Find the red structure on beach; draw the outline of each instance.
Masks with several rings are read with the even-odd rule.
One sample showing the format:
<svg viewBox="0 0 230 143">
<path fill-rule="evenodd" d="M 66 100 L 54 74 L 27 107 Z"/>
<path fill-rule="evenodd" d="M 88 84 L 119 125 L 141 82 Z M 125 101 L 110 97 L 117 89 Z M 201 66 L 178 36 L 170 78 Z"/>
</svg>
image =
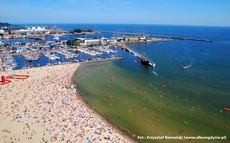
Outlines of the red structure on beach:
<svg viewBox="0 0 230 143">
<path fill-rule="evenodd" d="M 0 85 L 2 85 L 10 83 L 11 81 L 6 79 L 5 76 L 1 76 L 1 84 Z"/>
<path fill-rule="evenodd" d="M 7 79 L 23 79 L 23 80 L 28 78 L 30 76 L 28 75 L 19 75 L 15 74 L 13 75 L 8 76 L 4 77 L 6 76 L 1 76 L 1 81 L 0 85 L 2 85 L 10 83 L 11 81 Z"/>
<path fill-rule="evenodd" d="M 5 77 L 3 76 L 1 76 L 1 79 L 2 83 L 5 83 Z"/>
<path fill-rule="evenodd" d="M 16 74 L 8 76 L 5 78 L 16 79 L 26 79 L 30 76 L 28 75 L 19 75 Z"/>
</svg>

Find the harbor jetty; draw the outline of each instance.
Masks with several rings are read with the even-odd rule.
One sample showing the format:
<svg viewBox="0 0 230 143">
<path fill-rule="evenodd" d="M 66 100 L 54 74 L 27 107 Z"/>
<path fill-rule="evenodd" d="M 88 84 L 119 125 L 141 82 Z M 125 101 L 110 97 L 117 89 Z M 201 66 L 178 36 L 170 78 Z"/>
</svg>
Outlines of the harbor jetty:
<svg viewBox="0 0 230 143">
<path fill-rule="evenodd" d="M 208 42 L 212 42 L 214 41 L 213 37 L 212 39 L 204 39 L 196 38 L 190 37 L 192 38 L 186 37 L 182 36 L 184 35 L 178 36 L 172 36 L 160 35 L 148 34 L 142 33 L 144 32 L 137 34 L 139 33 L 127 32 L 121 32 L 105 31 L 101 31 L 104 32 L 111 33 L 115 33 L 120 39 L 123 38 L 127 44 L 143 43 L 152 42 L 169 42 L 175 40 L 189 40 L 193 41 Z M 133 35 L 131 36 L 123 36 L 125 35 Z M 124 35 L 121 37 L 119 37 L 119 35 Z M 126 38 L 128 40 L 125 40 Z"/>
<path fill-rule="evenodd" d="M 165 39 L 176 40 L 189 40 L 193 41 L 208 42 L 212 42 L 215 40 L 213 39 L 205 39 L 195 38 L 191 38 L 180 36 L 166 36 L 158 35 L 154 35 L 154 37 L 165 38 Z"/>
<path fill-rule="evenodd" d="M 155 67 L 156 64 L 152 61 L 145 56 L 147 55 L 142 55 L 132 50 L 126 46 L 123 46 L 121 47 L 123 51 L 124 50 L 132 54 L 140 59 L 142 64 L 144 65 L 148 65 L 152 67 Z"/>
<path fill-rule="evenodd" d="M 41 35 L 37 36 L 27 36 L 28 39 L 41 40 L 45 40 L 45 36 L 39 36 Z"/>
<path fill-rule="evenodd" d="M 120 60 L 124 58 L 121 56 L 113 56 L 115 57 L 111 57 L 106 59 L 102 59 L 90 60 L 82 62 L 80 63 L 87 63 L 100 62 L 107 61 L 116 60 Z"/>
</svg>

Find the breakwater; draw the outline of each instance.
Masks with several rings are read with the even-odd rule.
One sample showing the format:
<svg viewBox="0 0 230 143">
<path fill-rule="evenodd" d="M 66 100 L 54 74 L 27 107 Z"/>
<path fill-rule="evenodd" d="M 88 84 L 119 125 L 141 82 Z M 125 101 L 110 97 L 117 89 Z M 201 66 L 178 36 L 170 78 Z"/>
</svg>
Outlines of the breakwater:
<svg viewBox="0 0 230 143">
<path fill-rule="evenodd" d="M 208 42 L 212 42 L 215 40 L 213 39 L 208 39 L 194 38 L 182 37 L 184 36 L 180 37 L 182 36 L 166 36 L 158 35 L 154 35 L 154 37 L 156 37 L 165 38 L 171 40 L 169 39 L 178 40 L 189 40 L 193 41 Z"/>
<path fill-rule="evenodd" d="M 189 40 L 193 41 L 208 42 L 212 42 L 214 41 L 213 37 L 212 39 L 206 39 L 196 38 L 190 37 L 192 38 L 181 36 L 169 36 L 161 35 L 149 34 L 141 33 L 141 34 L 130 32 L 119 32 L 107 31 L 103 31 L 101 32 L 110 33 L 116 33 L 116 35 L 123 35 L 122 37 L 126 37 L 128 36 L 123 36 L 126 35 L 139 36 L 139 37 L 143 36 L 148 37 L 152 37 L 147 39 L 150 39 L 146 41 L 142 41 L 128 42 L 126 41 L 127 44 L 134 43 L 140 43 L 155 42 L 160 42 L 171 41 L 175 39 L 176 40 Z M 158 38 L 164 38 L 162 39 L 156 39 Z M 119 39 L 119 36 L 118 37 Z"/>
<path fill-rule="evenodd" d="M 100 62 L 107 61 L 116 60 L 120 60 L 124 58 L 121 56 L 117 57 L 113 57 L 105 59 L 95 60 L 85 61 L 80 63 L 87 63 Z"/>
</svg>

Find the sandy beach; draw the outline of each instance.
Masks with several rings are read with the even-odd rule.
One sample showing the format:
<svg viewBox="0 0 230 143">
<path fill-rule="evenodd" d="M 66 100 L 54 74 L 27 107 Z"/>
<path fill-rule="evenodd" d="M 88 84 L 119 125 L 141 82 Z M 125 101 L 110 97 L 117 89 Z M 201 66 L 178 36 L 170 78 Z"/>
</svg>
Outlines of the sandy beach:
<svg viewBox="0 0 230 143">
<path fill-rule="evenodd" d="M 123 135 L 111 125 L 97 115 L 79 96 L 76 90 L 72 84 L 72 77 L 74 73 L 81 64 L 70 64 L 66 65 L 62 65 L 34 68 L 29 69 L 5 72 L 1 72 L 0 76 L 7 76 L 16 74 L 21 75 L 27 75 L 30 77 L 26 79 L 10 79 L 10 84 L 0 85 L 0 142 L 3 143 L 52 143 L 50 142 L 59 143 L 79 143 L 102 142 L 132 142 L 128 137 Z"/>
</svg>

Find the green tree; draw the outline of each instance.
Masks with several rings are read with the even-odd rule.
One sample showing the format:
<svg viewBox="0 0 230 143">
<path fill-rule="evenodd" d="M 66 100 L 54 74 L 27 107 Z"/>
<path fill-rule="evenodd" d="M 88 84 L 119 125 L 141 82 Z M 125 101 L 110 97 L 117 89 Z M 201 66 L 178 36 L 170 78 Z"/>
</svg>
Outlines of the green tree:
<svg viewBox="0 0 230 143">
<path fill-rule="evenodd" d="M 78 28 L 76 29 L 74 29 L 73 32 L 80 33 L 82 32 L 82 30 Z"/>
<path fill-rule="evenodd" d="M 72 43 L 71 39 L 70 41 L 69 39 L 67 42 L 67 46 L 68 44 L 70 46 Z"/>
<path fill-rule="evenodd" d="M 74 46 L 80 46 L 80 43 L 76 41 L 74 41 Z"/>
</svg>

